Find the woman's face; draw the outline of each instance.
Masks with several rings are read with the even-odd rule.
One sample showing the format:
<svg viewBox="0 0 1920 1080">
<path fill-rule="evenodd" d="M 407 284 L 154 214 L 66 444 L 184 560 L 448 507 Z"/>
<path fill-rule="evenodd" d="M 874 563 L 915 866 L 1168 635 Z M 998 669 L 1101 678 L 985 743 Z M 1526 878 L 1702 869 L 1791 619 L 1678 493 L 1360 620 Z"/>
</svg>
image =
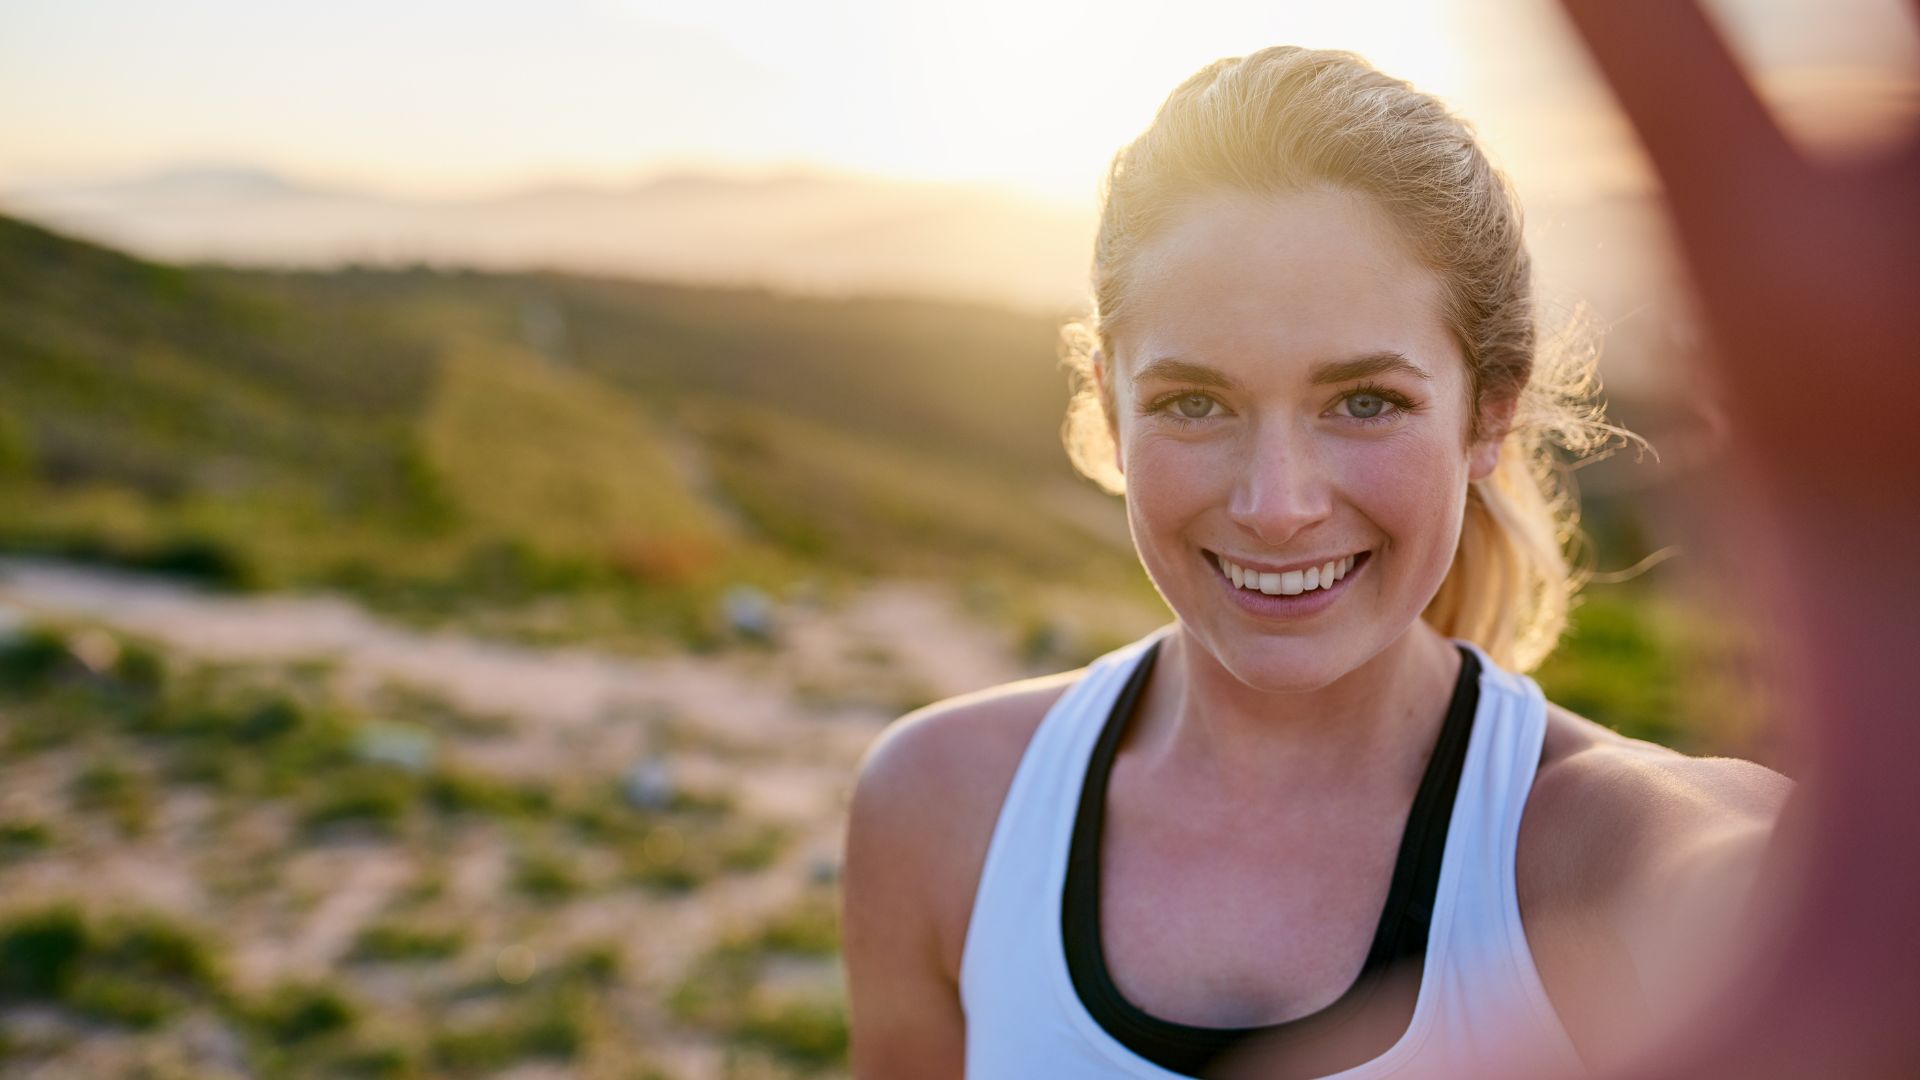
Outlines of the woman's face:
<svg viewBox="0 0 1920 1080">
<path fill-rule="evenodd" d="M 1304 690 L 1326 685 L 1380 654 L 1413 624 L 1446 577 L 1458 541 L 1469 480 L 1492 472 L 1498 441 L 1469 444 L 1469 383 L 1462 352 L 1442 319 L 1440 279 L 1417 260 L 1365 196 L 1324 189 L 1282 196 L 1218 195 L 1195 203 L 1139 255 L 1111 370 L 1118 450 L 1133 538 L 1147 572 L 1192 637 L 1244 684 L 1268 690 Z"/>
</svg>

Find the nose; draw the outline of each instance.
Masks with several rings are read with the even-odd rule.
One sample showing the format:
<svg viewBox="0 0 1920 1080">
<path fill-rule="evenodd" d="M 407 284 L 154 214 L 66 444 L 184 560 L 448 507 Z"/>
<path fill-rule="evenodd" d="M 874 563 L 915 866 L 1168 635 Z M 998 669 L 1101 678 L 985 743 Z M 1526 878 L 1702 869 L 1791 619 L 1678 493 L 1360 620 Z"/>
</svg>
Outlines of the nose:
<svg viewBox="0 0 1920 1080">
<path fill-rule="evenodd" d="M 1247 432 L 1228 506 L 1228 517 L 1269 551 L 1281 551 L 1303 532 L 1332 515 L 1333 485 L 1312 437 L 1298 425 L 1274 422 L 1258 424 Z"/>
</svg>

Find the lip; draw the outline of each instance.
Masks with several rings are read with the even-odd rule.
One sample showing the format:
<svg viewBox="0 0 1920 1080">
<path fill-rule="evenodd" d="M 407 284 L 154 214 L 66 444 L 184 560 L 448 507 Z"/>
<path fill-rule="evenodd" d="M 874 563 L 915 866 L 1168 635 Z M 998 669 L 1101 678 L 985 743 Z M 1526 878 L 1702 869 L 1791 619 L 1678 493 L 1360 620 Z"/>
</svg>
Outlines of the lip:
<svg viewBox="0 0 1920 1080">
<path fill-rule="evenodd" d="M 1356 553 L 1355 564 L 1331 589 L 1322 588 L 1293 595 L 1272 595 L 1234 585 L 1221 566 L 1218 553 L 1204 550 L 1203 559 L 1232 602 L 1242 610 L 1256 616 L 1268 618 L 1299 618 L 1314 615 L 1336 604 L 1354 580 L 1364 573 L 1371 560 L 1371 549 Z M 1266 565 L 1232 562 L 1268 573 Z M 1278 567 L 1273 573 L 1319 564 L 1303 563 L 1296 567 Z"/>
<path fill-rule="evenodd" d="M 1329 562 L 1340 562 L 1350 556 L 1358 557 L 1367 554 L 1371 549 L 1364 549 L 1302 561 L 1294 564 L 1272 564 L 1225 555 L 1224 553 L 1203 549 L 1218 568 L 1218 562 L 1223 559 L 1244 568 L 1264 573 L 1281 573 L 1304 570 L 1322 566 Z"/>
</svg>

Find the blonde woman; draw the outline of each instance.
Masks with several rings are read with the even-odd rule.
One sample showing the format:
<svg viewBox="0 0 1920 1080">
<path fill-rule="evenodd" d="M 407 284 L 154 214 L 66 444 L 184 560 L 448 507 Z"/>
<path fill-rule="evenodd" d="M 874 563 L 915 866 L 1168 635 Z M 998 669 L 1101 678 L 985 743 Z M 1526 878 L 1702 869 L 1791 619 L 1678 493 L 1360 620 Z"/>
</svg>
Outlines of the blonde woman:
<svg viewBox="0 0 1920 1080">
<path fill-rule="evenodd" d="M 1468 1076 L 1496 1066 L 1539 1077 L 1607 1066 L 1703 988 L 1716 942 L 1731 941 L 1788 783 L 1749 762 L 1692 759 L 1615 733 L 1548 703 L 1525 674 L 1558 640 L 1574 583 L 1562 551 L 1570 511 L 1545 457 L 1551 442 L 1577 446 L 1596 420 L 1579 407 L 1582 379 L 1537 357 L 1528 263 L 1513 197 L 1464 126 L 1435 101 L 1344 53 L 1275 48 L 1211 64 L 1175 90 L 1148 131 L 1116 155 L 1106 183 L 1094 262 L 1095 316 L 1068 334 L 1082 386 L 1067 421 L 1068 450 L 1084 473 L 1124 496 L 1137 553 L 1176 621 L 1078 671 L 996 688 L 925 708 L 895 723 L 866 757 L 852 802 L 843 911 L 857 1077 Z"/>
</svg>

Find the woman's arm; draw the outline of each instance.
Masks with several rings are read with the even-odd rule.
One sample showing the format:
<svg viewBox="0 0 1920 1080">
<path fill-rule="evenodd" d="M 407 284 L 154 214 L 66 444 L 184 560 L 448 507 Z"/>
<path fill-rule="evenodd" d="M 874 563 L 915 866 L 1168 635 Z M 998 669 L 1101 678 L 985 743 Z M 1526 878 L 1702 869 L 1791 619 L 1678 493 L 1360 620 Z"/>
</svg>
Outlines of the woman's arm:
<svg viewBox="0 0 1920 1080">
<path fill-rule="evenodd" d="M 842 886 L 842 933 L 851 1017 L 853 1073 L 858 1078 L 918 1077 L 959 1078 L 964 1072 L 964 1024 L 955 981 L 943 967 L 932 898 L 927 892 L 937 831 L 927 828 L 927 784 L 932 780 L 926 733 L 897 725 L 869 752 L 859 773 L 850 808 Z"/>
<path fill-rule="evenodd" d="M 853 1067 L 857 1078 L 957 1078 L 963 1074 L 965 1031 L 958 989 L 961 959 L 974 896 L 1002 802 L 1034 730 L 1053 703 L 1081 673 L 1076 671 L 1010 684 L 929 706 L 894 722 L 869 751 L 860 768 L 850 809 L 842 887 L 843 940 L 851 1009 Z"/>
<path fill-rule="evenodd" d="M 1915 424 L 1869 421 L 1823 402 L 1910 402 L 1920 397 L 1920 306 L 1913 301 L 1920 273 L 1920 124 L 1868 154 L 1824 161 L 1806 159 L 1776 125 L 1748 76 L 1698 3 L 1673 0 L 1561 0 L 1636 128 L 1660 177 L 1713 347 L 1704 355 L 1734 422 L 1750 477 L 1763 494 L 1724 530 L 1731 550 L 1772 548 L 1774 565 L 1757 573 L 1778 613 L 1807 773 L 1784 830 L 1801 834 L 1802 866 L 1786 928 L 1738 998 L 1705 1017 L 1645 1075 L 1767 1077 L 1913 1075 L 1912 1002 L 1920 997 L 1920 934 L 1909 916 L 1920 887 L 1920 788 L 1907 775 L 1920 754 L 1910 672 L 1912 612 L 1920 605 L 1920 566 L 1911 557 L 1920 501 L 1895 494 L 1920 460 Z M 1842 583 L 1804 569 L 1826 565 L 1838 553 L 1871 576 Z"/>
</svg>

